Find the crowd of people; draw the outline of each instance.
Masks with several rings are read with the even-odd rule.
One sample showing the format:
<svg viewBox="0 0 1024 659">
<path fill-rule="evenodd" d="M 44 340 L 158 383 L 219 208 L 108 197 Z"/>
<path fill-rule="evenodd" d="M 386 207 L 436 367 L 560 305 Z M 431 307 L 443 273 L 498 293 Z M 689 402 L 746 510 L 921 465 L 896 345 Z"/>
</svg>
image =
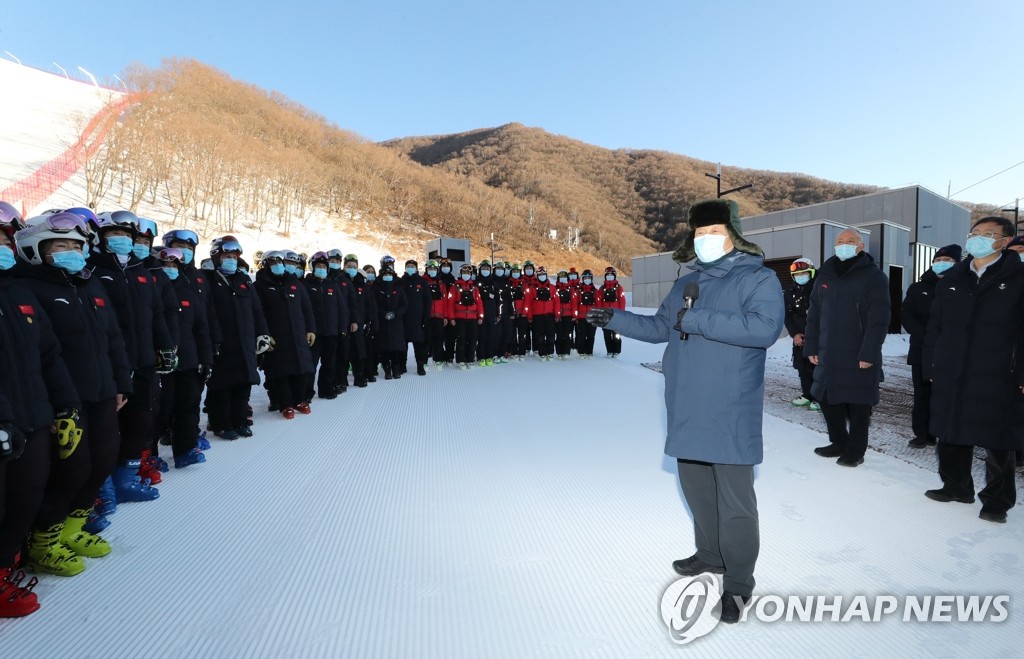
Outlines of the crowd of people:
<svg viewBox="0 0 1024 659">
<path fill-rule="evenodd" d="M 971 472 L 975 446 L 986 450 L 986 486 L 977 494 L 982 503 L 980 519 L 1003 524 L 1016 501 L 1015 469 L 1024 471 L 1024 429 L 1019 422 L 1024 406 L 1024 364 L 1017 358 L 1024 346 L 1024 236 L 1017 236 L 1013 221 L 993 215 L 974 222 L 963 246 L 952 244 L 936 250 L 929 270 L 908 288 L 901 310 L 901 324 L 910 337 L 907 361 L 911 368 L 914 393 L 909 448 L 936 450 L 942 487 L 924 492 L 930 500 L 974 504 L 975 488 Z M 830 444 L 815 449 L 815 453 L 850 468 L 864 463 L 873 407 L 879 403 L 882 379 L 882 349 L 890 319 L 889 281 L 866 251 L 860 233 L 850 228 L 837 235 L 833 254 L 817 271 L 811 259 L 799 258 L 790 265 L 793 286 L 786 293 L 786 326 L 793 343 L 793 365 L 799 375 L 801 394 L 791 404 L 824 413 Z"/>
<path fill-rule="evenodd" d="M 106 556 L 112 549 L 102 534 L 118 504 L 158 499 L 158 486 L 171 466 L 159 456 L 159 445 L 170 445 L 175 470 L 205 462 L 211 434 L 226 441 L 253 435 L 251 388 L 262 383 L 268 391 L 270 410 L 288 419 L 311 413 L 313 398 L 332 400 L 353 387 L 406 376 L 410 344 L 417 375 L 425 377 L 429 366 L 486 367 L 536 355 L 543 361 L 593 357 L 596 328 L 584 320 L 591 308 L 625 309 L 625 294 L 612 266 L 596 277 L 591 270 L 562 269 L 553 275 L 531 262 L 463 264 L 456 273 L 450 260 L 406 261 L 400 274 L 393 257 L 385 256 L 377 268 L 339 250 L 316 251 L 310 258 L 291 250 L 257 253 L 252 270 L 236 237 L 218 236 L 197 268 L 198 235 L 184 228 L 159 233 L 156 223 L 125 210 L 97 213 L 83 207 L 49 211 L 25 221 L 13 205 L 0 201 L 0 343 L 4 366 L 0 371 L 0 617 L 26 616 L 39 608 L 34 577 L 27 579 L 25 571 L 73 577 L 85 570 L 86 560 Z M 621 353 L 620 335 L 607 328 L 603 334 L 608 357 Z M 206 430 L 199 428 L 205 410 Z"/>
</svg>

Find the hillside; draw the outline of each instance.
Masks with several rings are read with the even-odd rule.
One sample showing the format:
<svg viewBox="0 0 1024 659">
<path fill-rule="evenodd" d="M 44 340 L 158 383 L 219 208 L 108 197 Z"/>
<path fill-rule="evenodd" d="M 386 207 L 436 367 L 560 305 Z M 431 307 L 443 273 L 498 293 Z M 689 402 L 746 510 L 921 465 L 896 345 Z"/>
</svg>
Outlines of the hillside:
<svg viewBox="0 0 1024 659">
<path fill-rule="evenodd" d="M 686 210 L 696 200 L 715 195 L 715 182 L 704 174 L 715 171 L 715 164 L 667 152 L 648 150 L 610 150 L 514 123 L 495 128 L 479 130 L 453 135 L 396 139 L 383 144 L 429 167 L 478 179 L 494 188 L 511 190 L 519 199 L 544 201 L 570 218 L 581 230 L 581 243 L 604 254 L 608 241 L 607 234 L 613 231 L 635 231 L 662 249 L 673 249 L 684 233 Z M 878 189 L 872 186 L 837 183 L 804 175 L 726 167 L 722 171 L 725 189 L 752 182 L 753 188 L 734 194 L 744 216 L 862 194 Z"/>
</svg>

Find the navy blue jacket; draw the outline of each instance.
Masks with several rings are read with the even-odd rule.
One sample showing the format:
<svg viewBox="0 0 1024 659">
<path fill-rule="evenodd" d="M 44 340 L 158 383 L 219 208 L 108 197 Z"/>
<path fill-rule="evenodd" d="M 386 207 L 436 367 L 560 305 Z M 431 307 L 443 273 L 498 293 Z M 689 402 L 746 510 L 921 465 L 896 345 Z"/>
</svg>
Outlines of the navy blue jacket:
<svg viewBox="0 0 1024 659">
<path fill-rule="evenodd" d="M 80 408 L 79 398 L 60 353 L 60 346 L 47 315 L 35 295 L 28 289 L 15 282 L 9 273 L 0 272 L 0 352 L 3 356 L 3 366 L 0 370 L 0 398 L 7 401 L 6 409 L 0 409 L 0 421 L 10 421 L 26 434 L 53 423 L 55 409 Z"/>
<path fill-rule="evenodd" d="M 316 322 L 316 332 L 317 338 L 347 334 L 350 322 L 349 299 L 349 286 L 342 287 L 341 283 L 336 279 L 325 278 L 321 279 L 312 274 L 307 274 L 303 279 L 311 304 Z"/>
<path fill-rule="evenodd" d="M 422 342 L 426 340 L 426 333 L 425 328 L 430 313 L 432 298 L 429 283 L 418 273 L 413 275 L 403 274 L 399 281 L 405 291 L 407 309 L 404 318 L 404 337 L 406 342 Z"/>
<path fill-rule="evenodd" d="M 275 342 L 274 350 L 263 354 L 262 367 L 268 379 L 314 373 L 314 368 L 310 347 L 306 339 L 306 333 L 316 333 L 316 321 L 306 288 L 297 276 L 286 274 L 276 277 L 267 269 L 261 269 L 257 272 L 254 285 L 257 290 L 271 336 Z"/>
<path fill-rule="evenodd" d="M 202 275 L 211 282 L 210 297 L 223 338 L 219 355 L 214 358 L 213 374 L 207 385 L 211 389 L 222 389 L 241 384 L 257 385 L 260 380 L 257 368 L 256 337 L 269 334 L 259 297 L 253 285 L 245 275 L 238 273 L 227 275 L 214 271 L 201 270 Z"/>
<path fill-rule="evenodd" d="M 61 347 L 62 357 L 74 384 L 81 402 L 90 403 L 113 398 L 117 393 L 130 394 L 132 390 L 131 369 L 115 309 L 104 287 L 92 277 L 90 271 L 84 270 L 78 275 L 70 275 L 64 271 L 50 265 L 35 266 L 20 264 L 14 269 L 20 284 L 32 291 L 48 316 Z"/>
<path fill-rule="evenodd" d="M 369 291 L 374 298 L 374 304 L 377 314 L 377 319 L 374 324 L 375 332 L 375 346 L 378 351 L 404 352 L 407 348 L 404 330 L 405 322 L 405 316 L 408 310 L 408 304 L 405 288 L 399 281 L 387 282 L 377 279 Z M 393 313 L 394 317 L 390 320 L 384 319 L 387 313 Z"/>
<path fill-rule="evenodd" d="M 922 353 L 932 305 L 935 298 L 936 285 L 941 278 L 930 269 L 923 274 L 921 279 L 910 286 L 902 303 L 901 312 L 901 324 L 910 336 L 907 363 L 912 365 L 923 363 Z"/>
<path fill-rule="evenodd" d="M 175 297 L 174 324 L 179 329 L 178 358 L 178 371 L 196 370 L 200 365 L 213 365 L 212 343 L 210 337 L 206 307 L 201 295 L 188 282 L 183 280 L 180 276 L 172 282 L 168 278 L 168 284 L 171 292 Z"/>
</svg>

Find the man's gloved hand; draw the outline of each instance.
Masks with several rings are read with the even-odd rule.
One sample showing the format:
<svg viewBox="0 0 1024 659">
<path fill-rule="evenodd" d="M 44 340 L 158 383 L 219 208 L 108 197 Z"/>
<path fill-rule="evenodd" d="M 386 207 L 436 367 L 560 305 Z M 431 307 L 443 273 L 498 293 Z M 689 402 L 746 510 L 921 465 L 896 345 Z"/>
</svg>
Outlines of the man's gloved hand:
<svg viewBox="0 0 1024 659">
<path fill-rule="evenodd" d="M 65 408 L 57 412 L 54 424 L 54 429 L 58 446 L 58 455 L 60 459 L 66 459 L 74 453 L 83 435 L 82 429 L 78 427 L 79 416 L 78 411 L 72 408 Z"/>
<path fill-rule="evenodd" d="M 11 423 L 7 422 L 0 422 L 0 463 L 1 463 L 19 458 L 22 454 L 26 444 L 26 437 L 20 430 Z"/>
<path fill-rule="evenodd" d="M 586 321 L 592 325 L 601 328 L 605 328 L 613 317 L 613 309 L 607 308 L 591 308 L 586 315 Z"/>
<path fill-rule="evenodd" d="M 390 321 L 394 319 L 395 317 L 395 313 L 391 311 L 389 311 L 385 313 L 384 318 L 385 320 Z"/>
<path fill-rule="evenodd" d="M 308 346 L 312 347 L 315 343 L 316 337 L 315 333 L 308 332 L 310 333 L 306 333 L 306 339 Z"/>
<path fill-rule="evenodd" d="M 274 344 L 273 338 L 269 335 L 259 335 L 256 340 L 256 354 L 260 355 L 273 350 Z"/>
<path fill-rule="evenodd" d="M 208 382 L 212 374 L 212 366 L 208 364 L 200 364 L 198 368 L 198 378 L 200 382 L 204 383 Z"/>
<path fill-rule="evenodd" d="M 158 351 L 158 361 L 156 369 L 156 373 L 163 375 L 172 373 L 178 366 L 177 347 L 165 350 Z"/>
</svg>

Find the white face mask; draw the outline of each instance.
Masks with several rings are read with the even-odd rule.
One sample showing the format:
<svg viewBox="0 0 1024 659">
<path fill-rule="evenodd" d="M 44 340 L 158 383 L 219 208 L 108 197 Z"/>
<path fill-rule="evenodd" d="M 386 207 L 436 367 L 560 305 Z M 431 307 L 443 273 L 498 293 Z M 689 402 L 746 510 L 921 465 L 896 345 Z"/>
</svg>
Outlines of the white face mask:
<svg viewBox="0 0 1024 659">
<path fill-rule="evenodd" d="M 726 236 L 714 234 L 706 234 L 694 239 L 694 246 L 698 259 L 702 262 L 707 263 L 716 261 L 725 255 L 724 244 L 726 240 Z"/>
</svg>

